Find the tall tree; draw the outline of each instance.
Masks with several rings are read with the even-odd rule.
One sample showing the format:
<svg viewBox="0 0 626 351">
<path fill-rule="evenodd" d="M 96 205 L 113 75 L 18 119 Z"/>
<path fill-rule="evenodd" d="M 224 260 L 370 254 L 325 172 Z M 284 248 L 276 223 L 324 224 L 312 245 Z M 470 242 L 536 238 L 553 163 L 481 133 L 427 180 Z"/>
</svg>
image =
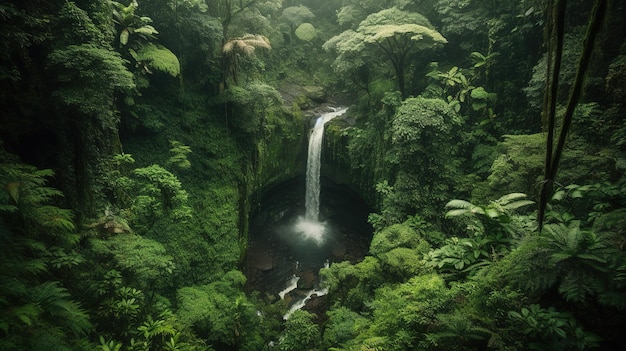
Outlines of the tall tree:
<svg viewBox="0 0 626 351">
<path fill-rule="evenodd" d="M 404 11 L 394 7 L 369 15 L 365 20 L 361 22 L 356 31 L 350 29 L 328 40 L 324 45 L 324 50 L 335 51 L 338 55 L 335 61 L 336 66 L 342 65 L 353 56 L 363 56 L 365 60 L 374 60 L 381 56 L 391 63 L 397 82 L 397 87 L 404 97 L 409 96 L 406 87 L 406 75 L 413 63 L 410 58 L 415 52 L 434 48 L 439 44 L 444 44 L 448 41 L 441 35 L 425 17 L 418 13 Z"/>
</svg>

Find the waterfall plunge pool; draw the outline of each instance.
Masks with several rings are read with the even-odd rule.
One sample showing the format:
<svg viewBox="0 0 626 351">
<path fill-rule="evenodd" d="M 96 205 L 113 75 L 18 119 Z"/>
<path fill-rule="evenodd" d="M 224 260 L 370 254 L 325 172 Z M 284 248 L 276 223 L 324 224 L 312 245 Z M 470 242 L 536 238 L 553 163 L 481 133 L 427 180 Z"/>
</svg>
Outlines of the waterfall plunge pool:
<svg viewBox="0 0 626 351">
<path fill-rule="evenodd" d="M 319 217 L 317 221 L 305 220 L 305 179 L 299 178 L 286 182 L 269 191 L 262 197 L 259 207 L 252 211 L 250 218 L 249 242 L 246 260 L 247 291 L 260 291 L 262 296 L 271 302 L 283 299 L 293 309 L 309 301 L 313 302 L 325 292 L 319 288 L 319 269 L 336 262 L 347 261 L 356 262 L 361 260 L 368 250 L 372 235 L 372 228 L 367 222 L 367 217 L 371 210 L 360 197 L 346 186 L 337 184 L 322 176 L 320 191 Z M 319 308 L 306 306 L 314 312 Z"/>
</svg>

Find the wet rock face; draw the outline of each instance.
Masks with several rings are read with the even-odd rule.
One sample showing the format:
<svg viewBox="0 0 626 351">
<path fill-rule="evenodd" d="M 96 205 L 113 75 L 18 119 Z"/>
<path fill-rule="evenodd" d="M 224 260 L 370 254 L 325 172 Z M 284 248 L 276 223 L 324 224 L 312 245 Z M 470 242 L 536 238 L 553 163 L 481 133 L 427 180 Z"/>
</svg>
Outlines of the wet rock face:
<svg viewBox="0 0 626 351">
<path fill-rule="evenodd" d="M 316 272 L 310 269 L 307 269 L 299 274 L 300 279 L 298 282 L 298 287 L 296 288 L 303 290 L 309 290 L 314 288 L 315 286 L 316 276 Z"/>
<path fill-rule="evenodd" d="M 306 97 L 314 102 L 318 103 L 322 103 L 326 102 L 327 98 L 326 94 L 326 90 L 324 87 L 320 86 L 303 86 L 302 88 L 303 92 Z"/>
<path fill-rule="evenodd" d="M 271 251 L 265 251 L 258 250 L 251 252 L 248 256 L 248 267 L 255 270 L 262 271 L 267 271 L 276 268 L 276 262 L 274 257 L 274 253 Z"/>
</svg>

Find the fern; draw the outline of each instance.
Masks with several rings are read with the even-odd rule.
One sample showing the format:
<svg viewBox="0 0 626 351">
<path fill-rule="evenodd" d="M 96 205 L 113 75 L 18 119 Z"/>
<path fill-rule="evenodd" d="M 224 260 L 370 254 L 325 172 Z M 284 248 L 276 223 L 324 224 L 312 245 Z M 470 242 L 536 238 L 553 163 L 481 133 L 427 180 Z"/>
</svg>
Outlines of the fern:
<svg viewBox="0 0 626 351">
<path fill-rule="evenodd" d="M 92 327 L 87 315 L 76 302 L 70 300 L 70 293 L 64 288 L 60 287 L 58 282 L 46 282 L 33 288 L 32 293 L 34 299 L 37 303 L 53 320 L 55 325 L 59 325 L 70 331 L 76 336 L 85 334 Z"/>
<path fill-rule="evenodd" d="M 36 221 L 37 224 L 44 228 L 55 231 L 75 231 L 75 226 L 72 220 L 72 214 L 71 210 L 58 208 L 57 206 L 44 205 L 34 208 L 32 215 L 32 219 Z"/>
<path fill-rule="evenodd" d="M 42 311 L 41 307 L 35 303 L 29 303 L 24 305 L 23 305 L 13 309 L 12 313 L 17 320 L 28 326 L 32 326 L 40 315 Z"/>
<path fill-rule="evenodd" d="M 222 49 L 223 53 L 229 55 L 239 52 L 244 54 L 250 56 L 254 54 L 256 48 L 272 49 L 268 38 L 262 35 L 246 34 L 241 37 L 233 38 L 227 41 L 224 45 Z"/>
</svg>

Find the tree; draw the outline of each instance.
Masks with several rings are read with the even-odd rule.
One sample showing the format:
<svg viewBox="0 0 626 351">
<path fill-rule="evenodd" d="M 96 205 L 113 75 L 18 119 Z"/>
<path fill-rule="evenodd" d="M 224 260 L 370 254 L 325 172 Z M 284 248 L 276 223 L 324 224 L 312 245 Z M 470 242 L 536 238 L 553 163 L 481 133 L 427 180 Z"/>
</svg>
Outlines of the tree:
<svg viewBox="0 0 626 351">
<path fill-rule="evenodd" d="M 451 295 L 443 280 L 439 275 L 427 274 L 414 277 L 405 283 L 397 285 L 386 285 L 377 290 L 375 299 L 372 303 L 374 320 L 371 326 L 374 336 L 384 337 L 382 350 L 405 350 L 410 349 L 410 345 L 416 345 L 425 338 L 425 333 L 437 323 L 436 314 L 446 311 L 449 306 Z"/>
<path fill-rule="evenodd" d="M 399 222 L 403 221 L 405 216 L 415 213 L 416 208 L 423 209 L 427 206 L 433 207 L 438 203 L 443 204 L 447 192 L 459 171 L 456 159 L 455 133 L 462 121 L 451 105 L 441 99 L 433 99 L 420 97 L 408 98 L 398 107 L 391 124 L 391 148 L 387 154 L 387 160 L 397 170 L 393 180 L 392 189 L 386 197 L 384 207 Z M 436 215 L 433 213 L 422 213 L 423 216 Z M 425 178 L 430 181 L 424 183 Z"/>
<path fill-rule="evenodd" d="M 324 329 L 323 338 L 325 349 L 329 349 L 331 347 L 344 347 L 357 337 L 359 328 L 365 325 L 369 322 L 366 318 L 355 312 L 345 307 L 338 307 L 327 312 L 329 319 Z"/>
<path fill-rule="evenodd" d="M 162 45 L 152 43 L 156 38 L 158 31 L 151 25 L 152 21 L 151 17 L 137 15 L 135 12 L 139 6 L 136 0 L 132 0 L 128 7 L 116 1 L 111 1 L 113 8 L 113 19 L 118 28 L 119 32 L 118 40 L 120 49 L 126 48 L 128 54 L 134 61 L 136 67 L 140 68 L 140 73 L 152 73 L 150 68 L 164 72 L 174 77 L 180 75 L 180 64 L 175 54 Z"/>
<path fill-rule="evenodd" d="M 364 309 L 366 304 L 371 297 L 374 290 L 384 282 L 385 278 L 379 260 L 371 256 L 366 256 L 363 261 L 356 264 L 352 264 L 347 261 L 334 264 L 327 268 L 320 271 L 322 285 L 328 289 L 331 297 L 340 300 L 342 305 L 350 308 L 355 311 L 360 311 Z"/>
<path fill-rule="evenodd" d="M 249 302 L 241 290 L 245 282 L 245 277 L 240 271 L 230 271 L 223 276 L 221 280 L 202 286 L 191 286 L 178 289 L 177 296 L 179 309 L 178 313 L 182 321 L 193 328 L 196 332 L 212 343 L 218 343 L 232 348 L 240 344 L 245 336 L 253 335 L 261 320 L 254 306 Z"/>
<path fill-rule="evenodd" d="M 314 350 L 319 344 L 321 338 L 319 328 L 313 321 L 314 315 L 302 310 L 296 310 L 285 323 L 285 330 L 278 346 L 280 351 Z"/>
<path fill-rule="evenodd" d="M 341 7 L 336 11 L 337 21 L 340 26 L 345 27 L 347 26 L 355 28 L 359 23 L 369 15 L 378 11 L 381 9 L 396 7 L 403 10 L 413 2 L 410 0 L 346 0 L 341 2 Z"/>
<path fill-rule="evenodd" d="M 301 5 L 293 6 L 283 9 L 282 16 L 287 23 L 289 23 L 292 33 L 295 28 L 303 23 L 307 22 L 315 17 L 315 16 L 308 7 Z"/>
<path fill-rule="evenodd" d="M 223 31 L 223 37 L 226 38 L 242 34 L 244 33 L 236 33 L 230 29 L 232 22 L 246 12 L 254 10 L 260 12 L 261 8 L 265 12 L 270 12 L 281 7 L 281 0 L 218 0 L 210 2 L 209 9 L 209 13 L 221 20 Z"/>
<path fill-rule="evenodd" d="M 328 40 L 324 45 L 325 49 L 339 53 L 335 61 L 336 66 L 353 55 L 364 55 L 371 59 L 375 58 L 379 54 L 385 57 L 392 64 L 398 87 L 403 97 L 409 96 L 406 87 L 406 75 L 410 70 L 412 63 L 410 59 L 410 54 L 417 50 L 422 51 L 447 43 L 446 39 L 439 33 L 425 17 L 418 13 L 403 11 L 393 7 L 370 15 L 360 23 L 356 31 L 348 30 Z M 373 49 L 378 52 L 369 51 Z"/>
<path fill-rule="evenodd" d="M 236 86 L 237 82 L 237 72 L 240 68 L 240 63 L 241 57 L 245 57 L 249 58 L 254 57 L 254 55 L 256 48 L 271 49 L 271 46 L 268 38 L 262 35 L 256 34 L 246 34 L 240 37 L 231 38 L 225 43 L 222 49 L 222 53 L 224 54 L 226 66 L 226 72 L 231 75 Z"/>
</svg>

